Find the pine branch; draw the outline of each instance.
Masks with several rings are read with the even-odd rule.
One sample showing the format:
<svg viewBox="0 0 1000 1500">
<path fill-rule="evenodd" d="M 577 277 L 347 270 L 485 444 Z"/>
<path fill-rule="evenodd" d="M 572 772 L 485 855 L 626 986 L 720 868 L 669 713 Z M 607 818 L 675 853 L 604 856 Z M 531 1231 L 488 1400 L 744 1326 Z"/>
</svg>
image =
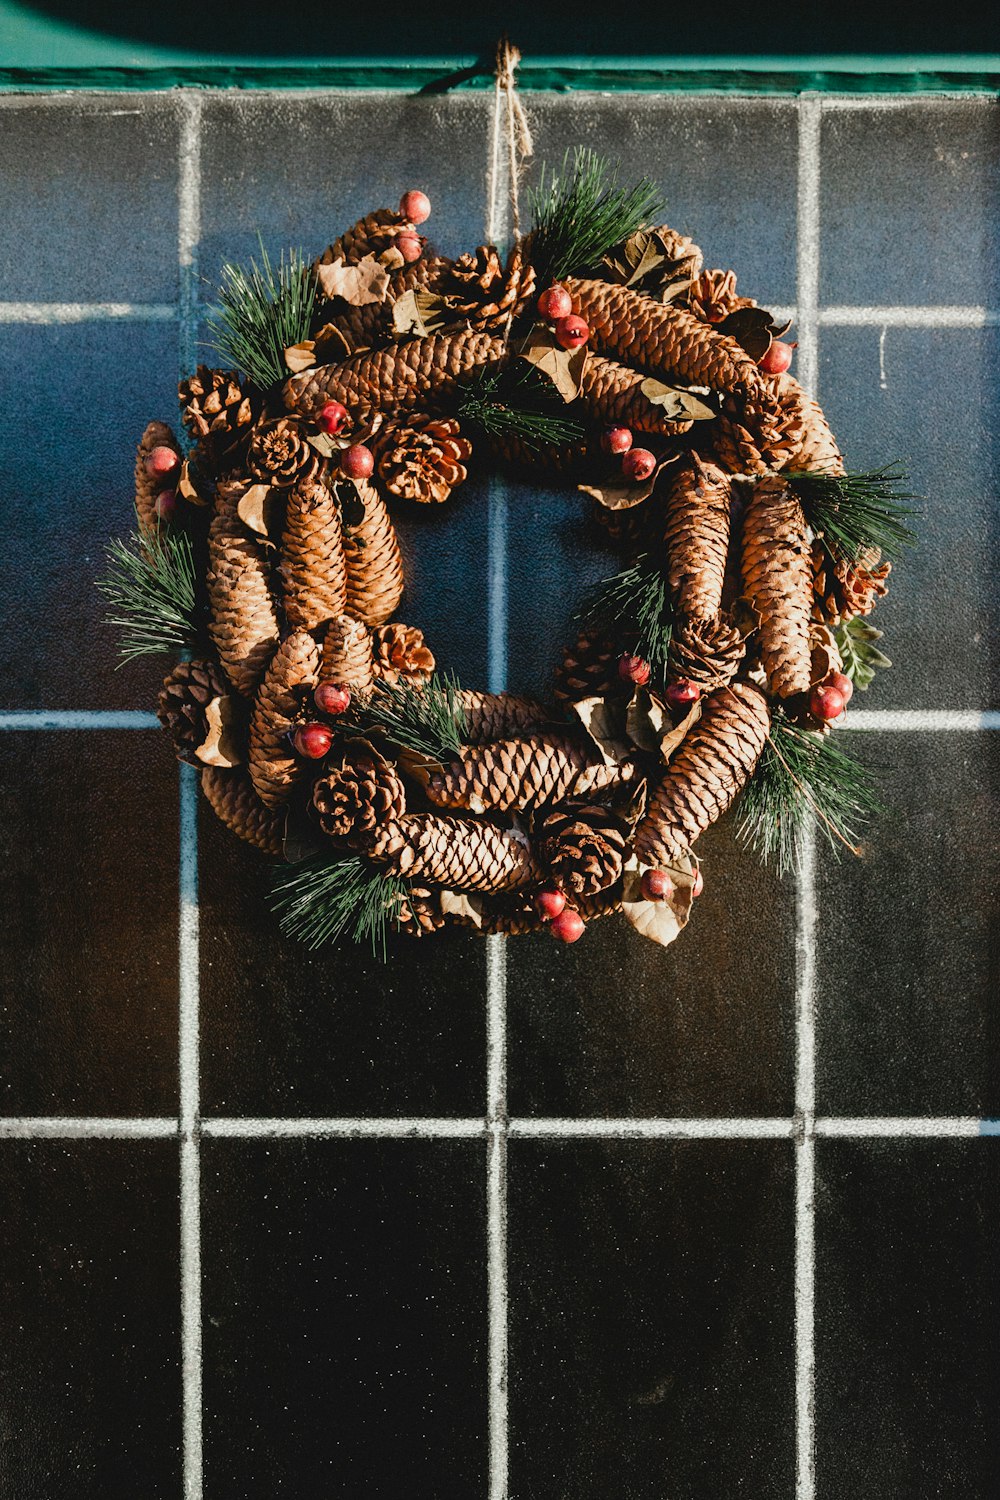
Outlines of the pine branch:
<svg viewBox="0 0 1000 1500">
<path fill-rule="evenodd" d="M 534 220 L 529 254 L 543 286 L 560 277 L 594 269 L 605 253 L 659 215 L 662 205 L 660 193 L 647 177 L 628 190 L 617 185 L 618 168 L 611 169 L 608 162 L 590 149 L 577 148 L 571 157 L 567 151 L 560 173 L 547 178 L 544 168 L 537 188 L 529 196 Z"/>
<path fill-rule="evenodd" d="M 905 523 L 905 518 L 916 514 L 912 504 L 921 498 L 900 488 L 906 481 L 905 475 L 892 465 L 879 470 L 838 476 L 818 473 L 790 472 L 786 477 L 799 499 L 810 527 L 820 536 L 835 559 L 855 563 L 869 548 L 878 548 L 883 555 L 890 557 L 916 540 L 914 533 Z"/>
<path fill-rule="evenodd" d="M 855 826 L 876 811 L 879 805 L 868 772 L 828 736 L 801 728 L 776 711 L 761 758 L 740 800 L 741 837 L 753 845 L 764 860 L 774 860 L 780 875 L 798 869 L 803 837 L 811 828 L 819 828 L 835 851 L 842 844 L 857 854 Z"/>
<path fill-rule="evenodd" d="M 546 382 L 520 373 L 510 375 L 491 367 L 465 387 L 459 400 L 458 413 L 460 420 L 475 424 L 488 436 L 493 438 L 518 437 L 529 448 L 536 450 L 551 445 L 561 445 L 580 442 L 584 436 L 583 425 L 543 409 L 549 387 Z"/>
<path fill-rule="evenodd" d="M 585 629 L 622 636 L 633 654 L 643 657 L 649 664 L 654 678 L 661 681 L 665 674 L 672 633 L 672 617 L 666 581 L 661 569 L 648 554 L 640 554 L 629 567 L 601 583 L 586 596 L 576 616 L 577 620 Z"/>
<path fill-rule="evenodd" d="M 195 566 L 190 538 L 172 526 L 158 524 L 154 531 L 137 524 L 137 530 L 125 539 L 115 539 L 106 547 L 107 572 L 96 586 L 112 606 L 105 622 L 123 631 L 121 644 L 122 664 L 140 656 L 172 651 L 193 645 L 197 637 Z"/>
<path fill-rule="evenodd" d="M 214 337 L 211 344 L 225 362 L 244 372 L 257 387 L 264 392 L 288 377 L 283 350 L 309 337 L 316 286 L 310 269 L 298 251 L 283 252 L 277 267 L 273 265 L 260 239 L 261 267 L 251 260 L 249 269 L 227 263 L 223 268 L 223 281 L 218 294 L 218 308 L 205 320 Z"/>
<path fill-rule="evenodd" d="M 410 896 L 407 880 L 365 864 L 358 856 L 347 856 L 334 860 L 323 854 L 296 865 L 292 874 L 276 882 L 270 897 L 272 905 L 281 913 L 280 926 L 284 934 L 300 939 L 312 950 L 347 933 L 355 942 L 369 941 L 373 952 L 385 959 L 387 930 L 394 922 L 401 903 Z"/>
<path fill-rule="evenodd" d="M 435 673 L 428 683 L 422 685 L 378 682 L 351 707 L 352 720 L 360 731 L 378 731 L 397 746 L 440 761 L 450 761 L 460 755 L 465 729 L 465 713 L 460 700 L 460 685 L 451 673 L 441 678 Z"/>
</svg>

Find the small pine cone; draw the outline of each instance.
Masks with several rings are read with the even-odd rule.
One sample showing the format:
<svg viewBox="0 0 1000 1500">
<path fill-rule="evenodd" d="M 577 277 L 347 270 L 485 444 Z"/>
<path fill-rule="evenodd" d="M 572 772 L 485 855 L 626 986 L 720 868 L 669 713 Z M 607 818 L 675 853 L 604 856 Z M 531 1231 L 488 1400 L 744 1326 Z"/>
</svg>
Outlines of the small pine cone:
<svg viewBox="0 0 1000 1500">
<path fill-rule="evenodd" d="M 313 787 L 312 802 L 322 829 L 331 838 L 349 840 L 362 847 L 378 827 L 400 817 L 405 811 L 405 794 L 403 785 L 391 764 L 372 752 L 360 748 L 346 748 L 340 766 L 326 770 Z"/>
<path fill-rule="evenodd" d="M 549 716 L 543 706 L 532 701 L 509 693 L 492 694 L 475 690 L 461 690 L 459 696 L 464 716 L 463 741 L 467 744 L 480 745 L 533 732 L 548 722 Z"/>
<path fill-rule="evenodd" d="M 423 685 L 428 680 L 435 667 L 435 659 L 420 629 L 399 622 L 375 628 L 372 633 L 373 665 L 373 678 L 389 684 Z"/>
<path fill-rule="evenodd" d="M 703 266 L 703 255 L 699 246 L 689 237 L 666 225 L 654 226 L 652 231 L 667 259 L 666 267 L 657 268 L 657 275 L 662 284 L 680 281 L 690 281 L 697 277 Z"/>
<path fill-rule="evenodd" d="M 267 854 L 278 857 L 283 854 L 285 814 L 266 807 L 259 798 L 245 769 L 227 769 L 206 766 L 201 775 L 202 789 L 217 816 L 232 831 Z"/>
<path fill-rule="evenodd" d="M 353 351 L 384 345 L 395 340 L 393 321 L 393 306 L 407 291 L 425 289 L 439 293 L 441 284 L 453 262 L 443 257 L 425 255 L 416 261 L 405 265 L 392 272 L 386 300 L 360 306 L 338 305 L 327 321 L 342 334 Z"/>
<path fill-rule="evenodd" d="M 814 597 L 814 611 L 826 622 L 832 625 L 871 613 L 877 602 L 888 590 L 887 580 L 892 565 L 887 561 L 882 564 L 880 549 L 872 548 L 864 552 L 853 562 L 833 559 L 820 539 L 813 542 L 811 557 Z"/>
<path fill-rule="evenodd" d="M 363 517 L 344 532 L 343 544 L 347 573 L 347 612 L 370 626 L 381 625 L 394 614 L 403 592 L 404 580 L 402 561 L 396 533 L 384 502 L 375 486 L 367 481 L 354 481 L 357 494 L 363 505 Z"/>
<path fill-rule="evenodd" d="M 598 804 L 568 804 L 561 805 L 547 816 L 541 826 L 539 850 L 540 856 L 562 888 L 573 896 L 593 894 L 614 884 L 621 877 L 628 840 L 628 825 L 608 809 Z"/>
<path fill-rule="evenodd" d="M 328 400 L 337 400 L 349 409 L 357 422 L 368 423 L 377 413 L 389 410 L 447 411 L 454 406 L 460 383 L 505 358 L 508 349 L 503 338 L 481 330 L 435 334 L 389 345 L 379 350 L 358 353 L 341 362 L 306 371 L 286 381 L 283 396 L 287 409 L 306 416 L 315 414 Z"/>
<path fill-rule="evenodd" d="M 161 446 L 171 448 L 181 459 L 181 452 L 176 438 L 170 428 L 162 423 L 154 421 L 148 424 L 138 445 L 135 467 L 135 504 L 140 530 L 155 533 L 161 524 L 155 510 L 156 497 L 165 489 L 173 488 L 173 480 L 147 474 L 145 461 L 154 448 Z"/>
<path fill-rule="evenodd" d="M 414 416 L 405 425 L 390 428 L 377 444 L 379 474 L 386 489 L 396 497 L 424 503 L 442 503 L 448 499 L 453 489 L 466 480 L 468 472 L 465 466 L 472 453 L 472 445 L 460 434 L 459 423 L 453 418 Z"/>
<path fill-rule="evenodd" d="M 582 630 L 573 646 L 565 649 L 562 663 L 557 670 L 552 694 L 559 704 L 569 704 L 593 697 L 605 696 L 621 688 L 622 684 L 618 671 L 618 661 L 622 653 L 615 644 L 596 632 Z"/>
<path fill-rule="evenodd" d="M 319 670 L 319 650 L 311 636 L 303 631 L 297 631 L 288 637 L 276 651 L 258 691 L 250 722 L 249 749 L 249 771 L 256 793 L 268 807 L 277 808 L 287 801 L 293 787 L 302 775 L 303 763 L 294 753 L 287 739 L 305 698 L 315 687 Z"/>
<path fill-rule="evenodd" d="M 373 680 L 373 651 L 370 631 L 364 623 L 345 613 L 329 621 L 323 643 L 320 680 L 362 691 L 370 687 Z"/>
<path fill-rule="evenodd" d="M 427 887 L 411 886 L 407 896 L 401 903 L 394 918 L 398 929 L 407 936 L 418 937 L 432 934 L 440 930 L 447 920 L 441 908 L 440 892 Z"/>
<path fill-rule="evenodd" d="M 531 298 L 535 289 L 535 272 L 530 263 L 526 263 L 521 248 L 515 244 L 504 264 L 495 246 L 483 245 L 474 252 L 461 255 L 454 263 L 441 288 L 455 313 L 468 321 L 472 327 L 487 329 L 500 327 L 517 314 Z"/>
<path fill-rule="evenodd" d="M 690 464 L 673 471 L 666 497 L 664 540 L 667 554 L 667 581 L 677 612 L 693 620 L 712 620 L 718 615 L 721 604 L 730 531 L 731 495 L 729 480 L 721 469 L 710 463 L 704 463 L 695 456 Z"/>
<path fill-rule="evenodd" d="M 700 834 L 725 813 L 753 771 L 767 737 L 770 720 L 765 695 L 752 685 L 737 681 L 709 696 L 700 719 L 687 734 L 652 794 L 646 814 L 636 828 L 633 847 L 641 863 L 653 866 L 665 866 L 691 848 Z"/>
<path fill-rule="evenodd" d="M 165 677 L 158 699 L 157 718 L 172 737 L 178 759 L 191 765 L 201 765 L 195 752 L 204 742 L 208 731 L 206 709 L 213 699 L 224 695 L 226 690 L 213 663 L 203 660 L 180 661 Z"/>
<path fill-rule="evenodd" d="M 692 420 L 671 420 L 642 392 L 643 374 L 613 360 L 590 354 L 584 365 L 579 399 L 589 418 L 604 425 L 624 425 L 642 432 L 664 436 L 672 436 L 689 431 L 693 424 Z"/>
<path fill-rule="evenodd" d="M 251 399 L 241 386 L 237 372 L 217 370 L 199 364 L 195 374 L 180 382 L 178 389 L 183 423 L 204 454 L 218 467 L 249 433 L 253 418 Z"/>
<path fill-rule="evenodd" d="M 721 322 L 734 311 L 756 305 L 755 300 L 736 295 L 736 274 L 731 270 L 704 270 L 693 282 L 689 291 L 688 304 L 690 311 L 705 323 L 716 324 Z"/>
<path fill-rule="evenodd" d="M 340 508 L 330 490 L 322 483 L 303 481 L 289 493 L 282 543 L 282 559 L 279 569 L 282 582 L 286 619 L 295 628 L 312 629 L 344 612 L 347 598 L 346 567 L 342 542 Z"/>
<path fill-rule="evenodd" d="M 745 654 L 745 641 L 739 630 L 723 614 L 714 618 L 684 621 L 673 632 L 668 660 L 667 675 L 669 681 L 690 681 L 706 692 L 710 692 L 729 683 L 738 671 Z"/>
<path fill-rule="evenodd" d="M 635 771 L 630 762 L 617 766 L 605 765 L 584 736 L 549 730 L 484 746 L 464 748 L 460 759 L 442 771 L 430 774 L 426 789 L 428 798 L 433 805 L 449 808 L 470 808 L 473 812 L 529 810 L 560 801 L 577 790 L 593 792 L 631 780 Z"/>
<path fill-rule="evenodd" d="M 809 631 L 813 599 L 811 549 L 805 517 L 798 499 L 780 476 L 758 480 L 743 518 L 742 559 L 743 590 L 761 618 L 756 633 L 762 665 L 772 694 L 782 699 L 808 690 L 811 681 Z"/>
<path fill-rule="evenodd" d="M 289 417 L 259 424 L 253 433 L 248 452 L 248 466 L 255 478 L 276 488 L 287 489 L 298 483 L 305 484 L 318 478 L 323 470 L 323 461 L 320 455 L 306 440 L 297 421 Z"/>
<path fill-rule="evenodd" d="M 398 211 L 383 209 L 365 215 L 337 238 L 319 257 L 317 264 L 332 264 L 340 258 L 347 264 L 356 264 L 369 255 L 377 258 L 387 249 L 391 247 L 400 233 L 415 233 L 415 226 Z"/>
<path fill-rule="evenodd" d="M 408 814 L 378 826 L 366 844 L 366 853 L 377 862 L 385 864 L 397 875 L 428 880 L 452 890 L 500 891 L 538 883 L 543 874 L 524 836 L 485 821 L 447 817 L 429 813 Z"/>
<path fill-rule="evenodd" d="M 818 403 L 806 393 L 796 379 L 787 372 L 772 378 L 772 384 L 778 398 L 779 413 L 767 432 L 763 447 L 764 456 L 771 468 L 785 471 L 842 474 L 844 470 L 843 458 L 824 414 Z"/>
<path fill-rule="evenodd" d="M 235 511 L 246 485 L 224 481 L 219 487 L 216 508 L 209 529 L 209 556 L 206 582 L 210 606 L 209 632 L 229 681 L 245 697 L 253 691 L 280 639 L 277 618 L 269 586 L 269 571 L 262 544 L 248 532 Z"/>
</svg>

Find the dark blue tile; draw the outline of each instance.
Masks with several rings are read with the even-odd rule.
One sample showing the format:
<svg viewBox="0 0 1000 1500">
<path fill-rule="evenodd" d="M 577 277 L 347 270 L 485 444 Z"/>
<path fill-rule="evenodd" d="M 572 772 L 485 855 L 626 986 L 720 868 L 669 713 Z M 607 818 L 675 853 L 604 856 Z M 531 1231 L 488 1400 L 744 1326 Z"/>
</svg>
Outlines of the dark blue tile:
<svg viewBox="0 0 1000 1500">
<path fill-rule="evenodd" d="M 472 1143 L 352 1141 L 341 1142 L 205 1143 L 203 1162 L 206 1494 L 214 1500 L 268 1500 L 279 1494 L 387 1500 L 404 1494 L 420 1500 L 484 1494 L 486 1455 L 484 1171 L 482 1148 Z"/>
<path fill-rule="evenodd" d="M 873 771 L 886 810 L 871 821 L 860 858 L 823 856 L 819 874 L 818 989 L 819 1017 L 818 1086 L 821 1111 L 848 1115 L 1000 1114 L 1000 1078 L 995 997 L 1000 983 L 999 915 L 992 832 L 999 814 L 1000 746 L 994 733 L 848 735 L 846 746 Z"/>
<path fill-rule="evenodd" d="M 932 1500 L 946 1496 L 987 1500 L 995 1494 L 1000 1462 L 995 1415 L 1000 1386 L 996 1331 L 999 1312 L 995 1266 L 995 1226 L 1000 1203 L 1000 1166 L 994 1141 L 820 1142 L 817 1149 L 816 1398 L 817 1497 L 821 1500 Z"/>
<path fill-rule="evenodd" d="M 177 1152 L 172 1142 L 4 1142 L 0 1157 L 0 1180 L 5 1219 L 0 1275 L 6 1325 L 0 1361 L 5 1396 L 0 1426 L 0 1492 L 23 1500 L 173 1500 L 181 1491 L 180 1291 L 177 1264 Z"/>
<path fill-rule="evenodd" d="M 5 209 L 0 226 L 0 282 L 3 300 L 57 302 L 173 302 L 177 297 L 179 117 L 175 99 L 142 93 L 89 95 L 81 92 L 60 95 L 8 96 L 1 102 L 4 143 L 0 182 Z"/>
<path fill-rule="evenodd" d="M 0 735 L 3 942 L 0 964 L 4 977 L 0 1079 L 3 1115 L 170 1114 L 177 1110 L 177 767 L 160 735 L 144 733 L 37 732 Z"/>
<path fill-rule="evenodd" d="M 792 1278 L 792 1149 L 788 1143 L 514 1143 L 510 1149 L 511 1492 L 523 1500 L 603 1500 L 610 1496 L 639 1500 L 712 1500 L 731 1495 L 790 1497 L 794 1492 L 794 1390 Z"/>
</svg>

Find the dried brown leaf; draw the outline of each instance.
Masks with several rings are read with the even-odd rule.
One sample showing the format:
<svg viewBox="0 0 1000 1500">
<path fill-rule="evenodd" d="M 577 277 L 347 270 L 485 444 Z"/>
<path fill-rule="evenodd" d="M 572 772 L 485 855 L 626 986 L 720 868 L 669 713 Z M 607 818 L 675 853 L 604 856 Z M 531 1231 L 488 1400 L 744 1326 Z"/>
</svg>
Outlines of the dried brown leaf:
<svg viewBox="0 0 1000 1500">
<path fill-rule="evenodd" d="M 601 697 L 591 697 L 573 703 L 571 707 L 600 753 L 604 764 L 608 766 L 617 766 L 631 755 L 632 748 L 625 734 L 620 708 Z"/>
<path fill-rule="evenodd" d="M 700 399 L 701 395 L 708 393 L 708 388 L 686 388 L 670 386 L 653 377 L 648 377 L 641 382 L 640 390 L 650 403 L 663 411 L 665 417 L 671 420 L 713 420 L 718 415 L 717 411 Z"/>
<path fill-rule="evenodd" d="M 609 484 L 595 485 L 578 484 L 579 491 L 590 496 L 605 508 L 614 511 L 631 509 L 643 503 L 653 492 L 663 465 L 661 462 L 647 480 L 629 484 L 623 484 L 617 480 Z"/>
<path fill-rule="evenodd" d="M 541 324 L 536 324 L 522 350 L 522 357 L 540 371 L 554 386 L 566 403 L 570 402 L 579 397 L 587 354 L 586 346 L 576 350 L 563 349 L 558 343 L 553 332 Z"/>
<path fill-rule="evenodd" d="M 207 725 L 206 739 L 195 751 L 197 758 L 205 765 L 230 768 L 240 765 L 243 759 L 234 728 L 232 702 L 228 696 L 216 696 L 210 701 L 205 710 Z"/>
<path fill-rule="evenodd" d="M 317 364 L 335 363 L 339 358 L 349 355 L 354 352 L 350 342 L 339 328 L 334 323 L 326 323 L 316 333 L 313 340 Z"/>
<path fill-rule="evenodd" d="M 250 487 L 242 496 L 237 505 L 237 513 L 241 521 L 251 530 L 266 541 L 270 541 L 275 534 L 280 531 L 279 509 L 281 500 L 280 493 L 265 484 L 257 484 Z"/>
<path fill-rule="evenodd" d="M 210 502 L 210 498 L 202 494 L 195 482 L 195 471 L 190 461 L 186 459 L 182 465 L 177 487 L 177 493 L 188 502 L 197 506 L 207 506 Z"/>
<path fill-rule="evenodd" d="M 755 361 L 759 361 L 767 353 L 773 339 L 781 337 L 791 327 L 790 322 L 780 325 L 775 323 L 770 312 L 760 307 L 737 308 L 717 325 L 717 331 L 735 340 Z"/>
<path fill-rule="evenodd" d="M 315 340 L 306 340 L 299 343 L 285 348 L 284 353 L 285 366 L 293 373 L 299 373 L 317 364 Z"/>
<path fill-rule="evenodd" d="M 667 762 L 679 747 L 689 731 L 698 721 L 701 717 L 703 705 L 702 699 L 698 699 L 692 705 L 691 709 L 679 723 L 670 727 L 660 740 L 658 748 L 663 761 Z"/>
<path fill-rule="evenodd" d="M 356 264 L 345 264 L 341 257 L 329 265 L 320 265 L 317 269 L 317 275 L 324 294 L 331 299 L 338 297 L 353 306 L 361 306 L 381 303 L 385 300 L 390 282 L 389 272 L 372 256 L 368 255 Z"/>
<path fill-rule="evenodd" d="M 441 890 L 440 895 L 440 908 L 443 915 L 456 917 L 470 922 L 477 928 L 482 928 L 483 912 L 482 899 L 472 892 Z"/>
<path fill-rule="evenodd" d="M 693 888 L 696 866 L 693 856 L 685 854 L 668 867 L 673 887 L 671 895 L 664 901 L 650 901 L 642 894 L 641 883 L 643 870 L 634 854 L 625 866 L 623 889 L 623 910 L 627 920 L 642 935 L 662 946 L 668 946 L 677 938 L 689 919 L 693 897 Z"/>
<path fill-rule="evenodd" d="M 395 301 L 393 308 L 393 330 L 399 336 L 413 333 L 422 338 L 444 328 L 449 321 L 449 308 L 445 299 L 425 289 L 409 289 Z"/>
</svg>

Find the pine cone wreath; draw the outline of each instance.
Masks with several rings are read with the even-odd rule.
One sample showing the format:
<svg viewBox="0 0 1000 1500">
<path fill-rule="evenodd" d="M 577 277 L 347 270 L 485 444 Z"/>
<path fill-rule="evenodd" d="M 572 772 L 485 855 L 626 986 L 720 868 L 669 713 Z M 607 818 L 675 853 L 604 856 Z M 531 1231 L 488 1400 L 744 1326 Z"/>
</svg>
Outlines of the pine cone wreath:
<svg viewBox="0 0 1000 1500">
<path fill-rule="evenodd" d="M 248 437 L 253 421 L 253 409 L 249 393 L 244 389 L 235 371 L 222 371 L 200 364 L 194 375 L 182 380 L 177 387 L 184 426 L 208 461 L 218 467 Z"/>
<path fill-rule="evenodd" d="M 214 664 L 206 660 L 192 660 L 178 662 L 165 677 L 158 701 L 157 718 L 171 736 L 179 760 L 192 765 L 201 765 L 195 752 L 205 741 L 208 731 L 206 711 L 210 702 L 226 693 L 225 687 Z"/>
<path fill-rule="evenodd" d="M 628 844 L 628 825 L 609 809 L 598 804 L 568 802 L 562 804 L 542 821 L 540 832 L 540 856 L 561 888 L 572 895 L 590 895 L 611 886 L 621 877 Z"/>
<path fill-rule="evenodd" d="M 426 644 L 421 630 L 399 623 L 376 627 L 372 634 L 373 660 L 373 677 L 390 685 L 400 684 L 419 685 L 427 681 L 435 669 L 435 658 Z"/>
<path fill-rule="evenodd" d="M 358 747 L 347 747 L 339 765 L 324 772 L 313 786 L 312 803 L 323 831 L 331 838 L 362 845 L 373 835 L 381 824 L 401 816 L 405 811 L 405 792 L 403 784 L 392 765 L 374 752 Z"/>
<path fill-rule="evenodd" d="M 453 489 L 466 480 L 468 473 L 466 466 L 472 452 L 471 443 L 460 434 L 459 422 L 450 418 L 412 416 L 405 426 L 390 428 L 378 444 L 379 457 L 378 462 L 379 474 L 385 488 L 396 497 L 423 503 L 442 503 L 448 499 Z"/>
<path fill-rule="evenodd" d="M 426 788 L 428 799 L 436 806 L 455 809 L 468 808 L 475 812 L 496 811 L 530 811 L 560 801 L 584 787 L 591 793 L 632 781 L 635 769 L 630 761 L 617 766 L 604 763 L 583 736 L 546 730 L 521 738 L 506 740 L 483 746 L 465 748 L 459 761 L 430 776 Z"/>
</svg>

